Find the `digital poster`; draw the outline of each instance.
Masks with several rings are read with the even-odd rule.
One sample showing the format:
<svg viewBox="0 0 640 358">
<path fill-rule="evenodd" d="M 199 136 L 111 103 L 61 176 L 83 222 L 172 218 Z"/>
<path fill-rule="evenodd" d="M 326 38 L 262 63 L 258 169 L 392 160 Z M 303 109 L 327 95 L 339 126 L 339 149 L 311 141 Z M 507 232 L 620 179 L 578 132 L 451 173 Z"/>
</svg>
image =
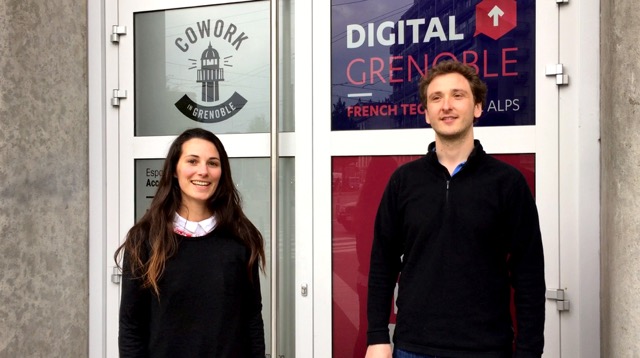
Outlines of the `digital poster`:
<svg viewBox="0 0 640 358">
<path fill-rule="evenodd" d="M 332 130 L 360 130 L 410 128 L 427 128 L 418 91 L 418 82 L 434 64 L 444 60 L 456 60 L 472 66 L 489 88 L 483 114 L 475 126 L 508 126 L 535 125 L 535 2 L 531 0 L 476 0 L 454 1 L 428 0 L 332 0 L 331 72 L 332 116 Z"/>
</svg>

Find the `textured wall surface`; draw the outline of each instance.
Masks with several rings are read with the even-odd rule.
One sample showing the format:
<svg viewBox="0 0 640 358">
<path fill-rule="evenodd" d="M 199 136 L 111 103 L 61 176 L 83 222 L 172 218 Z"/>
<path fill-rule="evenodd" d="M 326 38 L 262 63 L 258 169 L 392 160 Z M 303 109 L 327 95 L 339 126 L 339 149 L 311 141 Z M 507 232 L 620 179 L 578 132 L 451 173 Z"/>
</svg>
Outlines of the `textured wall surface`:
<svg viewBox="0 0 640 358">
<path fill-rule="evenodd" d="M 640 357 L 640 123 L 640 44 L 637 37 L 640 32 L 640 3 L 636 0 L 602 0 L 601 5 L 601 57 L 602 69 L 601 88 L 602 192 L 601 212 L 602 224 L 601 246 L 602 254 L 602 357 Z"/>
<path fill-rule="evenodd" d="M 0 357 L 87 357 L 88 347 L 88 137 L 86 50 L 86 1 L 60 0 L 52 2 L 37 0 L 0 0 Z"/>
</svg>

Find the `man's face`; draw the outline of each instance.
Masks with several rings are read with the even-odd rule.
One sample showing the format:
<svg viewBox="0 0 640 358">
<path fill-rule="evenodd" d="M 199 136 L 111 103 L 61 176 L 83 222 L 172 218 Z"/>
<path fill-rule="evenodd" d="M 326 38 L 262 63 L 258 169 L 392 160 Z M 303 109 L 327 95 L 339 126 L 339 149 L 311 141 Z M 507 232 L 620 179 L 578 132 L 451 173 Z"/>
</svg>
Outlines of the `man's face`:
<svg viewBox="0 0 640 358">
<path fill-rule="evenodd" d="M 450 73 L 435 77 L 426 89 L 427 93 L 427 106 L 425 115 L 426 121 L 434 130 L 439 137 L 450 140 L 461 139 L 472 133 L 474 119 L 479 117 L 483 111 L 480 103 L 475 103 L 468 80 L 463 76 L 457 73 Z"/>
</svg>

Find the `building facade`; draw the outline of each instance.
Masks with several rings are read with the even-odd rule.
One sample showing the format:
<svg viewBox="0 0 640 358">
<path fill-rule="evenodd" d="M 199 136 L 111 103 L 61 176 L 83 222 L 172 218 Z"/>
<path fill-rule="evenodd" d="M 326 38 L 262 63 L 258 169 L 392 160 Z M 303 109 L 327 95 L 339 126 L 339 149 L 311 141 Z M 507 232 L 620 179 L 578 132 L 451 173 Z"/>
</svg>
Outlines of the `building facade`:
<svg viewBox="0 0 640 358">
<path fill-rule="evenodd" d="M 112 253 L 153 188 L 153 172 L 178 126 L 145 123 L 177 107 L 166 99 L 178 93 L 198 103 L 210 81 L 197 83 L 197 69 L 191 70 L 196 91 L 184 91 L 168 69 L 132 59 L 165 56 L 164 65 L 174 54 L 162 43 L 134 48 L 133 37 L 157 32 L 158 21 L 150 17 L 146 27 L 133 32 L 135 15 L 185 7 L 226 6 L 225 25 L 233 24 L 239 30 L 225 44 L 213 46 L 220 58 L 211 58 L 222 71 L 226 59 L 229 65 L 210 93 L 226 106 L 206 105 L 190 113 L 206 127 L 221 131 L 232 158 L 253 218 L 270 239 L 270 274 L 265 277 L 265 314 L 270 352 L 286 356 L 312 357 L 340 356 L 342 347 L 354 355 L 362 345 L 356 328 L 361 327 L 358 297 L 363 275 L 355 265 L 361 252 L 354 224 L 371 204 L 359 199 L 362 193 L 375 193 L 380 183 L 367 178 L 421 153 L 431 137 L 429 128 L 419 128 L 419 115 L 400 119 L 379 116 L 341 128 L 332 113 L 336 104 L 351 105 L 346 94 L 338 101 L 332 97 L 332 32 L 330 19 L 337 20 L 331 1 L 280 1 L 276 8 L 268 1 L 231 2 L 191 1 L 83 2 L 65 0 L 54 3 L 0 1 L 0 129 L 0 223 L 3 235 L 0 246 L 0 357 L 113 357 L 115 352 L 118 293 Z M 557 318 L 547 319 L 548 357 L 634 357 L 640 355 L 639 260 L 639 192 L 637 156 L 639 132 L 635 117 L 639 99 L 635 75 L 640 73 L 636 35 L 640 29 L 640 4 L 632 0 L 536 3 L 536 30 L 555 23 L 556 32 L 536 33 L 536 88 L 535 126 L 479 127 L 477 134 L 492 154 L 525 155 L 517 162 L 531 169 L 531 155 L 535 156 L 534 182 L 548 236 L 557 238 L 544 248 L 553 274 L 547 279 L 550 288 L 563 289 L 570 303 L 570 310 L 555 312 Z M 165 13 L 162 28 L 174 28 L 173 36 L 194 47 L 192 58 L 198 63 L 209 44 L 188 36 L 200 33 L 196 23 Z M 257 28 L 278 29 L 276 39 L 259 32 L 240 43 L 240 32 L 250 33 L 245 21 L 229 20 L 248 8 L 263 15 Z M 370 102 L 381 105 L 412 98 L 406 83 L 394 85 L 390 96 Z M 569 84 L 556 86 L 554 76 L 544 76 L 545 65 L 563 63 Z M 281 66 L 249 69 L 250 59 L 266 60 Z M 240 111 L 228 106 L 241 100 L 224 85 L 236 82 L 235 93 L 247 101 Z M 414 53 L 414 49 L 391 47 L 386 56 Z M 447 35 L 461 33 L 466 13 L 461 13 L 457 32 L 443 26 Z M 244 125 L 232 125 L 230 118 L 250 118 Z M 272 203 L 270 182 L 279 183 Z M 548 143 L 539 133 L 556 133 Z M 131 23 L 123 32 L 111 26 Z M 145 86 L 152 90 L 136 93 L 135 86 Z M 438 8 L 448 2 L 424 1 Z M 276 16 L 281 20 L 276 27 L 267 20 Z M 249 57 L 243 52 L 247 47 L 258 51 Z M 167 88 L 163 98 L 156 89 Z"/>
</svg>

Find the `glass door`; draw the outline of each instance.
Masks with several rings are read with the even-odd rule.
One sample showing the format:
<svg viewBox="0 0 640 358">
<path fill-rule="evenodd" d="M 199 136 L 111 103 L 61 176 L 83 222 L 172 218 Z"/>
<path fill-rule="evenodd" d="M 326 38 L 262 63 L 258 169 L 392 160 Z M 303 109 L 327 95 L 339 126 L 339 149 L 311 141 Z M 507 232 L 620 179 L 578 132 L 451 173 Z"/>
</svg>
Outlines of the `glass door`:
<svg viewBox="0 0 640 358">
<path fill-rule="evenodd" d="M 296 353 L 296 309 L 303 297 L 296 294 L 296 266 L 305 253 L 305 244 L 296 250 L 296 240 L 300 231 L 296 223 L 299 211 L 305 209 L 304 203 L 297 205 L 296 198 L 306 185 L 297 186 L 298 171 L 307 169 L 296 153 L 299 139 L 296 132 L 293 78 L 294 74 L 293 41 L 294 6 L 292 2 L 248 1 L 181 1 L 121 0 L 118 5 L 118 25 L 123 31 L 113 45 L 118 47 L 118 86 L 121 94 L 126 93 L 117 103 L 118 188 L 111 191 L 118 200 L 118 241 L 109 245 L 114 248 L 124 239 L 129 228 L 143 215 L 155 193 L 163 163 L 170 143 L 186 128 L 199 127 L 212 131 L 221 139 L 230 158 L 234 181 L 241 195 L 245 212 L 265 237 L 266 273 L 261 278 L 265 330 L 266 354 L 293 357 Z M 117 357 L 117 320 L 107 319 L 107 357 Z M 107 309 L 107 316 L 117 317 L 118 308 L 116 304 Z M 109 287 L 111 297 L 117 296 L 118 285 Z"/>
<path fill-rule="evenodd" d="M 454 59 L 474 66 L 489 88 L 487 104 L 474 132 L 487 152 L 521 170 L 534 193 L 539 210 L 545 255 L 547 287 L 559 287 L 558 182 L 558 89 L 554 78 L 545 77 L 545 65 L 558 62 L 558 11 L 554 4 L 529 1 L 395 1 L 373 0 L 368 2 L 328 0 L 314 3 L 313 10 L 318 19 L 313 26 L 314 144 L 314 221 L 314 239 L 315 297 L 314 324 L 316 335 L 314 357 L 363 357 L 366 349 L 366 298 L 369 257 L 375 213 L 383 190 L 390 175 L 399 165 L 424 155 L 435 135 L 425 122 L 417 91 L 418 80 L 433 64 L 446 59 Z M 560 357 L 560 314 L 554 302 L 548 300 L 546 309 L 545 356 Z M 393 332 L 394 314 L 389 328 Z"/>
</svg>

